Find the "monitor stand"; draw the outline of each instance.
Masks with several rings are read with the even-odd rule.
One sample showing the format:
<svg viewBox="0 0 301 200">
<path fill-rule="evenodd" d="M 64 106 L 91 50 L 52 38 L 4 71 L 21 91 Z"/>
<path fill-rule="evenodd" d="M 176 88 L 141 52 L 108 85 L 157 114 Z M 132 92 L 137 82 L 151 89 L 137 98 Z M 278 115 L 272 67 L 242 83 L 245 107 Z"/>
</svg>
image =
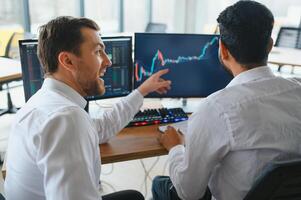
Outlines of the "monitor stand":
<svg viewBox="0 0 301 200">
<path fill-rule="evenodd" d="M 166 99 L 161 99 L 161 104 L 162 102 L 163 107 L 169 108 L 173 108 L 180 107 L 187 113 L 192 113 L 196 111 L 199 103 L 200 103 L 201 99 L 202 98 L 168 98 Z"/>
</svg>

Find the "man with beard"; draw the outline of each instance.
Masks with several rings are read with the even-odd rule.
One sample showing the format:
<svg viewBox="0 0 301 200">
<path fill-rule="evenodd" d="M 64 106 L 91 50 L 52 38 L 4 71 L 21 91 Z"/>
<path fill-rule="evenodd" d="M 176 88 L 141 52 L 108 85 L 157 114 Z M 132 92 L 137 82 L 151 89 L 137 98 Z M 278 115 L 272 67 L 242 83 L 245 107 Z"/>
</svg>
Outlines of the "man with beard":
<svg viewBox="0 0 301 200">
<path fill-rule="evenodd" d="M 239 200 L 243 199 L 260 173 L 269 162 L 276 160 L 289 160 L 296 157 L 300 158 L 301 128 L 301 84 L 294 80 L 285 79 L 274 75 L 267 65 L 268 55 L 273 45 L 271 36 L 274 20 L 272 13 L 262 4 L 252 1 L 239 1 L 224 10 L 217 19 L 220 28 L 219 57 L 223 64 L 234 76 L 233 80 L 223 89 L 202 100 L 196 112 L 192 114 L 188 122 L 188 130 L 185 134 L 185 146 L 183 136 L 170 126 L 160 139 L 161 143 L 169 150 L 168 158 L 170 163 L 169 168 L 170 177 L 159 176 L 154 179 L 152 191 L 154 199 L 183 199 L 187 200 L 206 199 L 211 199 L 210 191 L 216 200 Z"/>
<path fill-rule="evenodd" d="M 103 196 L 99 194 L 99 181 L 101 165 L 99 151 L 99 144 L 107 141 L 118 133 L 122 128 L 126 126 L 138 111 L 143 102 L 143 96 L 154 91 L 165 93 L 170 87 L 170 81 L 162 80 L 161 76 L 169 71 L 165 69 L 154 74 L 137 89 L 114 106 L 112 110 L 105 112 L 99 119 L 91 119 L 84 109 L 87 103 L 83 96 L 105 93 L 104 82 L 100 77 L 104 75 L 111 62 L 105 52 L 105 47 L 100 37 L 98 25 L 91 20 L 85 18 L 59 17 L 42 26 L 39 33 L 38 55 L 45 71 L 45 79 L 42 87 L 36 94 L 32 96 L 22 109 L 16 115 L 9 140 L 7 159 L 7 176 L 5 182 L 5 192 L 7 200 L 18 200 L 22 199 L 31 200 L 98 200 L 102 198 L 106 200 L 119 199 L 145 199 L 139 192 L 131 190 L 123 191 Z"/>
</svg>

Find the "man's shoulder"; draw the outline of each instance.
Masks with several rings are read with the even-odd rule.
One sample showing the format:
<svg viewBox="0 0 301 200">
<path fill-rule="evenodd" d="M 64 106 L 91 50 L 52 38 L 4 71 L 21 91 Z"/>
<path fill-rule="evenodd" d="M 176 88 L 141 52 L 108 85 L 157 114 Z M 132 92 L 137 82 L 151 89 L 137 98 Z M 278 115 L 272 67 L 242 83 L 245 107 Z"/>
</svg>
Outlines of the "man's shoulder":
<svg viewBox="0 0 301 200">
<path fill-rule="evenodd" d="M 248 82 L 242 84 L 236 85 L 222 89 L 212 94 L 206 98 L 206 105 L 210 107 L 218 108 L 222 112 L 233 112 L 239 108 L 243 105 L 245 106 L 253 104 L 263 99 L 266 102 L 280 97 L 283 98 L 290 98 L 287 94 L 292 94 L 291 96 L 301 95 L 301 83 L 294 79 L 287 79 L 280 77 L 276 77 L 272 79 L 265 79 L 260 81 Z"/>
<path fill-rule="evenodd" d="M 31 98 L 30 98 L 28 102 L 19 110 L 16 116 L 16 121 L 21 121 L 27 118 L 32 118 L 33 122 L 41 122 L 45 121 L 50 118 L 61 115 L 65 113 L 73 114 L 77 112 L 84 112 L 83 109 L 74 103 L 68 100 L 62 96 L 55 95 L 46 97 L 43 93 L 38 93 Z"/>
</svg>

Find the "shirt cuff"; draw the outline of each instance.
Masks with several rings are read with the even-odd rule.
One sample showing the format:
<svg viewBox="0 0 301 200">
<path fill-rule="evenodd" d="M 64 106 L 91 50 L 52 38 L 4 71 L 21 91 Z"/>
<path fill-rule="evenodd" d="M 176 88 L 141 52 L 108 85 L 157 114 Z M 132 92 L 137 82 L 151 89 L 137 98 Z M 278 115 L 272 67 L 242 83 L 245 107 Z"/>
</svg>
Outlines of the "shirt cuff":
<svg viewBox="0 0 301 200">
<path fill-rule="evenodd" d="M 184 154 L 185 150 L 185 149 L 184 145 L 177 145 L 173 147 L 170 149 L 168 156 L 170 160 L 171 159 L 180 154 L 180 155 Z"/>
</svg>

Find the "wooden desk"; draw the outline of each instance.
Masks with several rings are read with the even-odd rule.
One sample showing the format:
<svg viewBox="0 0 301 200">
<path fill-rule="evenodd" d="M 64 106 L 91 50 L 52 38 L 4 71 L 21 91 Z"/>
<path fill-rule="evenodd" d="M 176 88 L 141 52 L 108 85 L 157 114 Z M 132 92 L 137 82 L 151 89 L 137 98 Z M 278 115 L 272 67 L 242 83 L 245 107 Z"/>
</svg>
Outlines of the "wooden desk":
<svg viewBox="0 0 301 200">
<path fill-rule="evenodd" d="M 297 66 L 301 67 L 301 50 L 297 49 L 288 48 L 278 47 L 273 47 L 273 48 L 269 55 L 268 60 L 269 63 L 280 65 L 288 65 Z"/>
<path fill-rule="evenodd" d="M 22 77 L 21 69 L 21 65 L 20 61 L 15 60 L 6 58 L 0 57 L 0 84 L 2 84 L 17 80 L 20 80 Z"/>
<path fill-rule="evenodd" d="M 121 131 L 117 136 L 111 139 L 108 143 L 100 145 L 100 149 L 102 164 L 117 162 L 150 157 L 164 155 L 166 155 L 168 152 L 157 140 L 159 134 L 162 134 L 158 130 L 158 125 L 153 125 L 149 126 L 137 127 L 126 128 Z"/>
</svg>

